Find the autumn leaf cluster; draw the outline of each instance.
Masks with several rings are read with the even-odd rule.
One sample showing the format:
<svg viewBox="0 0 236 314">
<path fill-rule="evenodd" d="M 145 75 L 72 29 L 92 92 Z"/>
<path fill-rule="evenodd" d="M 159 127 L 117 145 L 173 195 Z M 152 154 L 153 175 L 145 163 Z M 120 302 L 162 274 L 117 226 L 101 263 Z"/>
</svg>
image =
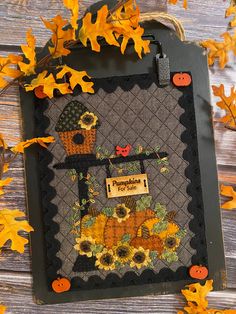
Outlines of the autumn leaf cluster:
<svg viewBox="0 0 236 314">
<path fill-rule="evenodd" d="M 229 53 L 232 52 L 236 57 L 236 31 L 235 26 L 236 28 L 236 3 L 232 2 L 230 6 L 227 9 L 225 13 L 225 18 L 232 17 L 232 19 L 229 23 L 229 25 L 232 29 L 232 32 L 228 31 L 219 36 L 223 39 L 219 41 L 218 40 L 210 39 L 201 42 L 202 46 L 207 49 L 208 53 L 208 62 L 211 67 L 218 60 L 220 68 L 224 69 L 229 60 Z"/>
<path fill-rule="evenodd" d="M 28 242 L 28 240 L 22 236 L 18 234 L 20 230 L 21 231 L 30 232 L 34 230 L 25 219 L 25 214 L 17 209 L 13 210 L 3 208 L 5 209 L 0 209 L 0 250 L 9 240 L 11 244 L 10 246 L 11 250 L 23 253 L 25 246 Z M 54 142 L 54 137 L 35 138 L 19 143 L 15 146 L 10 149 L 9 148 L 2 135 L 0 133 L 0 196 L 5 193 L 4 188 L 14 180 L 10 177 L 3 178 L 9 169 L 9 165 L 16 157 L 19 153 L 23 153 L 26 148 L 36 143 L 46 148 L 48 143 Z"/>
<path fill-rule="evenodd" d="M 135 50 L 140 58 L 150 51 L 149 46 L 150 40 L 143 40 L 144 29 L 139 24 L 140 11 L 134 0 L 128 0 L 125 2 L 119 2 L 117 6 L 114 10 L 109 10 L 106 4 L 98 10 L 95 22 L 90 11 L 82 18 L 82 26 L 78 30 L 79 6 L 79 0 L 63 0 L 64 6 L 70 11 L 71 15 L 70 21 L 58 15 L 49 20 L 41 19 L 46 28 L 50 30 L 52 34 L 47 47 L 49 53 L 43 58 L 37 61 L 36 46 L 36 40 L 30 29 L 26 35 L 26 45 L 21 46 L 23 56 L 10 55 L 6 57 L 0 57 L 0 89 L 5 89 L 11 84 L 17 81 L 25 87 L 26 91 L 41 90 L 43 96 L 52 98 L 56 89 L 62 94 L 72 93 L 75 87 L 79 85 L 83 92 L 94 93 L 93 84 L 90 80 L 90 76 L 84 71 L 80 71 L 71 68 L 65 64 L 49 70 L 52 66 L 52 61 L 61 57 L 69 55 L 72 47 L 80 43 L 86 47 L 90 47 L 94 51 L 99 52 L 101 48 L 100 39 L 103 38 L 108 45 L 120 47 L 121 53 L 124 54 L 129 41 L 133 42 Z M 35 75 L 32 80 L 27 79 L 30 75 Z"/>
</svg>

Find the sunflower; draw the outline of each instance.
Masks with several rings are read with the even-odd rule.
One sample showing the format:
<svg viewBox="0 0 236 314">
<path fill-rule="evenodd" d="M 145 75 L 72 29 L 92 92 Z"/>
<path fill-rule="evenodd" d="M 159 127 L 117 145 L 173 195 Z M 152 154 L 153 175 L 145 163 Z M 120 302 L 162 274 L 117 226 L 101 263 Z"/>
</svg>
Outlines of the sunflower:
<svg viewBox="0 0 236 314">
<path fill-rule="evenodd" d="M 142 267 L 147 266 L 151 261 L 149 254 L 149 250 L 150 249 L 146 250 L 141 247 L 137 248 L 139 249 L 134 249 L 133 254 L 130 265 L 131 268 L 135 267 L 139 269 Z"/>
<path fill-rule="evenodd" d="M 115 268 L 115 264 L 116 258 L 114 255 L 112 250 L 109 250 L 105 248 L 101 253 L 96 254 L 97 261 L 96 259 L 95 265 L 98 266 L 99 269 L 110 270 L 114 270 Z"/>
<path fill-rule="evenodd" d="M 164 249 L 171 251 L 174 251 L 179 247 L 180 241 L 181 240 L 173 235 L 169 235 L 169 237 L 168 235 L 164 241 Z"/>
<path fill-rule="evenodd" d="M 124 264 L 128 262 L 131 258 L 133 254 L 133 247 L 132 247 L 127 243 L 118 242 L 116 246 L 114 247 L 113 248 L 114 253 L 117 258 L 118 261 Z"/>
<path fill-rule="evenodd" d="M 86 111 L 88 112 L 86 112 L 81 116 L 79 121 L 78 122 L 78 123 L 82 129 L 89 130 L 90 130 L 94 127 L 96 126 L 98 119 L 98 118 L 94 113 L 90 112 Z"/>
<path fill-rule="evenodd" d="M 91 237 L 87 237 L 83 236 L 80 238 L 76 238 L 76 240 L 77 244 L 73 247 L 78 251 L 80 255 L 86 255 L 88 257 L 92 257 L 92 245 L 96 244 L 95 243 L 94 239 Z"/>
<path fill-rule="evenodd" d="M 114 208 L 114 212 L 113 217 L 117 218 L 117 219 L 119 223 L 128 219 L 130 215 L 129 216 L 130 210 L 129 208 L 124 205 L 126 204 L 119 204 Z"/>
</svg>

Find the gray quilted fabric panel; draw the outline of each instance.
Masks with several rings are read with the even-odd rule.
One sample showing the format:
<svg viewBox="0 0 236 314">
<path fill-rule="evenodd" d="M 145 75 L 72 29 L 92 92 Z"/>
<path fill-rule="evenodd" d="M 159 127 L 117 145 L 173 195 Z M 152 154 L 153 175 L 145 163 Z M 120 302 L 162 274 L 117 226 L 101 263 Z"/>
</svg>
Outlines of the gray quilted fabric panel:
<svg viewBox="0 0 236 314">
<path fill-rule="evenodd" d="M 50 126 L 46 131 L 56 138 L 56 142 L 49 147 L 54 156 L 53 162 L 49 165 L 50 169 L 55 164 L 64 161 L 66 154 L 55 128 L 58 119 L 66 104 L 72 100 L 77 100 L 86 105 L 89 111 L 94 112 L 99 118 L 101 125 L 97 132 L 97 140 L 96 145 L 100 145 L 112 154 L 116 145 L 124 146 L 130 143 L 134 148 L 139 144 L 146 148 L 161 147 L 161 151 L 165 151 L 169 154 L 170 170 L 169 174 L 161 174 L 155 161 L 144 161 L 149 180 L 149 189 L 154 201 L 166 205 L 168 211 L 176 210 L 177 214 L 175 221 L 182 227 L 186 227 L 187 233 L 178 250 L 179 261 L 174 263 L 170 266 L 164 261 L 157 261 L 154 271 L 157 272 L 164 267 L 169 267 L 174 270 L 181 266 L 191 266 L 191 257 L 195 254 L 195 250 L 190 247 L 190 240 L 193 235 L 188 226 L 189 221 L 193 218 L 187 209 L 190 198 L 186 191 L 188 180 L 184 174 L 187 164 L 182 157 L 185 146 L 180 137 L 185 128 L 178 122 L 183 110 L 178 103 L 181 93 L 172 86 L 160 89 L 154 82 L 146 91 L 135 85 L 130 91 L 123 91 L 119 86 L 114 93 L 110 94 L 101 89 L 94 95 L 82 94 L 76 97 L 68 96 L 51 100 L 46 114 L 50 119 Z M 75 239 L 71 232 L 71 208 L 78 199 L 78 191 L 77 182 L 72 182 L 66 170 L 54 170 L 55 176 L 51 184 L 57 190 L 57 195 L 52 202 L 58 207 L 58 214 L 53 218 L 60 225 L 60 232 L 55 236 L 61 242 L 61 248 L 57 255 L 62 261 L 62 267 L 59 272 L 63 276 L 69 277 L 78 276 L 72 270 L 78 254 L 74 249 Z M 104 181 L 106 174 L 104 166 L 91 169 L 90 173 L 96 176 L 100 194 L 96 199 L 96 209 L 100 209 L 104 206 L 108 207 L 120 203 L 119 199 L 108 200 L 105 193 Z M 89 276 L 97 274 L 104 279 L 108 273 L 100 270 L 79 274 L 85 281 Z M 121 276 L 128 270 L 124 268 L 118 273 Z M 134 271 L 140 274 L 143 269 Z"/>
</svg>

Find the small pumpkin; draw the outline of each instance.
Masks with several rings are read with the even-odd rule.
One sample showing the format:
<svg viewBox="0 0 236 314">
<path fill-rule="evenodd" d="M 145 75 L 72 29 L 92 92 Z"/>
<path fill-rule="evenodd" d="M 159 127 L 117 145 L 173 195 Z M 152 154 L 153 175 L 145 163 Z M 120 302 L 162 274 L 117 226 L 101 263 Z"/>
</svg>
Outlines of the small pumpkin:
<svg viewBox="0 0 236 314">
<path fill-rule="evenodd" d="M 44 87 L 43 86 L 39 86 L 35 88 L 34 91 L 35 94 L 37 98 L 42 99 L 46 98 L 47 96 L 43 91 Z"/>
<path fill-rule="evenodd" d="M 207 267 L 199 265 L 194 265 L 190 267 L 189 272 L 191 278 L 202 280 L 207 278 L 208 274 L 208 270 Z"/>
<path fill-rule="evenodd" d="M 58 278 L 52 282 L 52 288 L 54 291 L 54 292 L 58 293 L 62 293 L 70 290 L 71 284 L 69 279 L 65 278 Z"/>
<path fill-rule="evenodd" d="M 190 85 L 192 81 L 191 75 L 190 75 L 187 73 L 176 73 L 173 77 L 173 82 L 175 86 L 180 87 L 185 87 Z"/>
<path fill-rule="evenodd" d="M 163 251 L 163 242 L 162 240 L 159 236 L 155 235 L 154 235 L 147 238 L 139 237 L 134 238 L 131 242 L 131 246 L 137 248 L 141 247 L 145 249 L 149 249 L 151 251 L 157 251 L 160 255 Z"/>
</svg>

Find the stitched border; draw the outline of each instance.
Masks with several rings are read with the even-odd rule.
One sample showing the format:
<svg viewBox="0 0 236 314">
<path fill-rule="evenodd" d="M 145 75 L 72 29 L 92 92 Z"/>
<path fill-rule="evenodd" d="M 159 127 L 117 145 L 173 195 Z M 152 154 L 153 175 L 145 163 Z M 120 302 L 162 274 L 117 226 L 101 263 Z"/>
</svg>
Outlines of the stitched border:
<svg viewBox="0 0 236 314">
<path fill-rule="evenodd" d="M 178 88 L 183 93 L 178 102 L 185 111 L 180 118 L 181 124 L 185 126 L 185 130 L 181 136 L 182 141 L 188 145 L 183 153 L 183 157 L 189 164 L 185 171 L 185 175 L 191 181 L 187 188 L 187 192 L 191 198 L 191 200 L 188 206 L 188 211 L 193 215 L 193 219 L 189 223 L 190 230 L 196 235 L 190 241 L 191 248 L 196 249 L 196 253 L 192 258 L 192 264 L 202 264 L 207 265 L 207 251 L 205 235 L 204 212 L 201 188 L 200 173 L 197 146 L 196 128 L 195 119 L 193 97 L 193 90 L 192 85 L 183 89 Z M 59 230 L 59 225 L 53 219 L 57 212 L 57 207 L 51 203 L 56 194 L 56 190 L 49 185 L 54 176 L 54 172 L 47 167 L 53 159 L 53 153 L 42 149 L 39 153 L 40 182 L 44 215 L 45 235 L 45 247 L 47 259 L 47 267 L 48 283 L 50 288 L 50 282 L 57 277 L 57 272 L 61 267 L 62 262 L 56 255 L 60 248 L 60 242 L 54 238 Z M 115 274 L 109 274 L 104 280 L 97 276 L 91 276 L 86 282 L 78 276 L 71 279 L 73 289 L 93 289 L 124 286 L 158 282 L 175 281 L 189 279 L 187 267 L 181 266 L 175 271 L 165 268 L 161 269 L 159 273 L 155 274 L 152 270 L 146 269 L 139 275 L 132 271 L 127 272 L 122 278 Z M 114 77 L 95 80 L 95 93 L 101 88 L 108 93 L 113 93 L 118 86 L 125 91 L 129 90 L 137 84 L 142 89 L 147 89 L 155 80 L 156 74 L 145 74 L 120 77 Z M 44 114 L 48 106 L 48 102 L 46 101 L 36 106 L 35 115 L 37 128 L 36 130 L 37 136 L 48 136 L 45 131 L 50 124 L 50 119 Z"/>
</svg>

